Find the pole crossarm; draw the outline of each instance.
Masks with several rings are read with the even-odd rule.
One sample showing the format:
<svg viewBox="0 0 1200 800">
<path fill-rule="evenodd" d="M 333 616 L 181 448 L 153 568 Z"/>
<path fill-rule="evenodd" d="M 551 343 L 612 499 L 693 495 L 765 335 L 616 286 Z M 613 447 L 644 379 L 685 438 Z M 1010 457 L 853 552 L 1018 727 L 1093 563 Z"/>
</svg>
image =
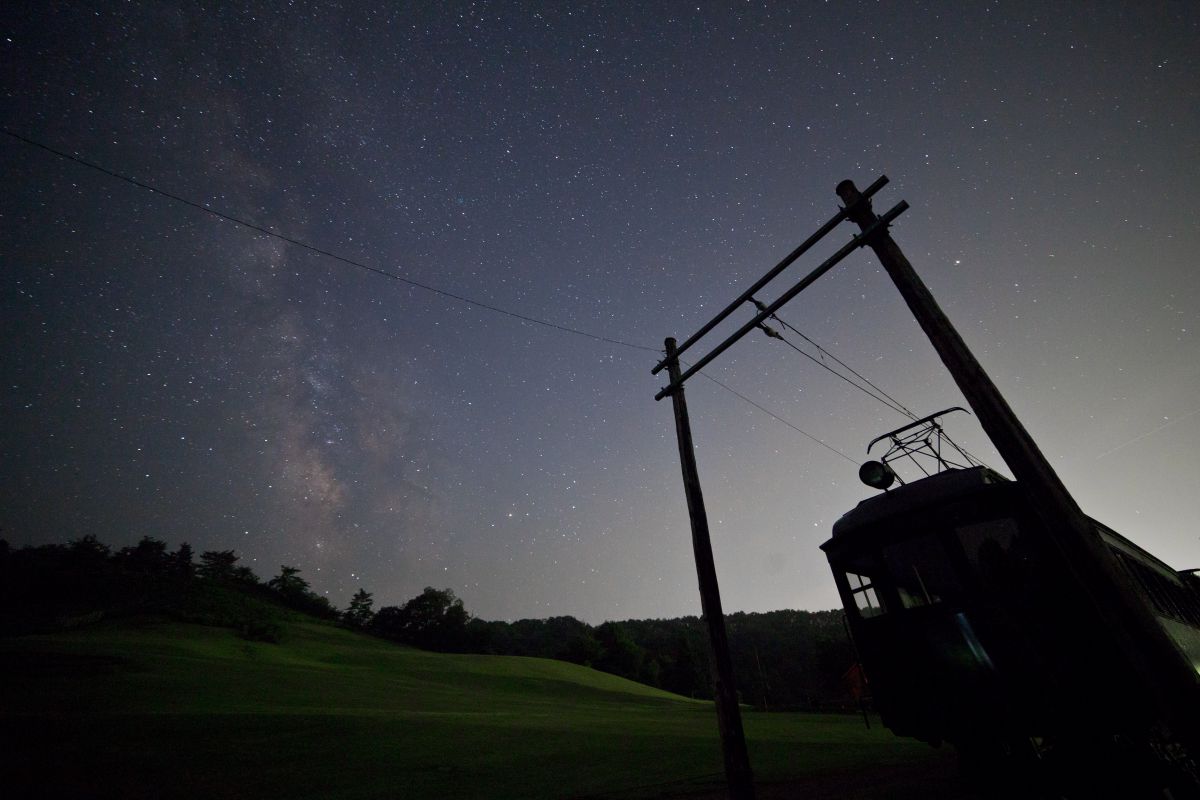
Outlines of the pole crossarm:
<svg viewBox="0 0 1200 800">
<path fill-rule="evenodd" d="M 778 310 L 856 249 L 870 244 L 874 236 L 881 231 L 886 231 L 888 224 L 909 208 L 907 202 L 901 201 L 889 211 L 877 218 L 830 257 L 752 319 L 693 365 L 678 378 L 659 391 L 654 399 L 658 401 L 680 388 L 688 379 Z M 679 350 L 672 356 L 668 356 L 664 363 L 677 359 Z"/>
<path fill-rule="evenodd" d="M 843 208 L 762 277 L 753 285 L 677 348 L 676 356 L 680 355 L 748 300 L 759 290 L 776 277 L 849 216 L 852 210 L 851 205 Z M 889 182 L 887 175 L 882 175 L 861 193 L 860 203 L 868 200 Z M 652 370 L 651 374 L 657 374 L 668 365 L 669 357 L 664 357 Z"/>
</svg>

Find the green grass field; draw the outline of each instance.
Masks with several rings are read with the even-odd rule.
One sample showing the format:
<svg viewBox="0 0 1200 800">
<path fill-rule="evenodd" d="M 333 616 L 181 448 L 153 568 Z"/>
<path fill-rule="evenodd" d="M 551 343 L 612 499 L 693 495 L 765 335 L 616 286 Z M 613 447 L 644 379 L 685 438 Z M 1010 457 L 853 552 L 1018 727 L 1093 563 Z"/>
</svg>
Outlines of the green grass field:
<svg viewBox="0 0 1200 800">
<path fill-rule="evenodd" d="M 0 726 L 5 796 L 160 798 L 264 797 L 298 798 L 617 798 L 657 796 L 720 785 L 721 762 L 713 707 L 576 665 L 540 659 L 426 653 L 317 623 L 290 621 L 280 645 L 245 641 L 226 628 L 147 620 L 103 623 L 75 631 L 0 639 Z M 892 764 L 931 757 L 934 751 L 851 717 L 748 713 L 745 720 L 753 768 L 761 783 L 784 780 L 816 771 Z"/>
</svg>

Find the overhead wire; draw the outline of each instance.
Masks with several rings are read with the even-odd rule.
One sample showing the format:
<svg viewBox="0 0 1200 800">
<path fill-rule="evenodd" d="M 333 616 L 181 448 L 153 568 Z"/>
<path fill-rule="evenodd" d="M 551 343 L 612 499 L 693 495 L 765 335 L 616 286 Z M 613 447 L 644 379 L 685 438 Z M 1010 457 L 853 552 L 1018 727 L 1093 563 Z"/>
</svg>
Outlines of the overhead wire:
<svg viewBox="0 0 1200 800">
<path fill-rule="evenodd" d="M 836 448 L 767 409 L 755 401 L 742 394 L 715 378 L 702 371 L 699 374 L 766 414 L 797 432 L 817 444 L 853 464 L 858 465 L 857 461 Z"/>
<path fill-rule="evenodd" d="M 815 348 L 822 357 L 827 356 L 863 382 L 879 395 L 874 394 L 830 367 L 822 361 L 811 356 L 780 335 L 772 338 L 778 338 L 806 357 L 825 369 L 912 420 L 918 419 L 916 415 L 891 395 L 799 330 L 776 314 L 770 317 L 803 339 Z M 762 312 L 767 307 L 756 299 L 751 298 L 751 302 Z"/>
<path fill-rule="evenodd" d="M 887 406 L 892 410 L 915 419 L 911 414 L 901 407 L 873 393 L 830 367 L 800 348 L 770 327 L 760 323 L 760 328 L 771 338 L 778 339 L 801 355 L 857 389 Z"/>
<path fill-rule="evenodd" d="M 366 264 L 343 256 L 272 229 L 215 209 L 70 153 L 65 152 L 5 128 L 0 128 L 0 132 L 12 138 L 60 157 L 213 216 L 337 261 L 461 303 L 487 310 L 526 322 L 607 343 L 650 352 L 659 352 L 658 348 L 638 344 L 598 334 L 513 311 L 406 277 L 395 272 Z"/>
<path fill-rule="evenodd" d="M 648 352 L 660 353 L 662 349 L 589 332 L 504 308 L 411 279 L 397 273 L 342 256 L 266 226 L 251 222 L 229 213 L 223 212 L 77 155 L 63 151 L 1 126 L 0 131 L 11 138 L 66 160 L 218 218 L 264 235 L 269 236 L 333 260 L 431 293 L 448 299 L 537 325 L 602 342 Z M 851 463 L 857 463 L 845 454 L 713 377 L 701 372 L 706 378 L 755 408 Z"/>
<path fill-rule="evenodd" d="M 918 419 L 915 414 L 891 395 L 789 323 L 776 314 L 772 314 L 770 318 L 778 322 L 813 346 L 821 354 L 830 358 L 873 389 L 877 394 L 851 380 L 800 348 L 777 331 L 761 323 L 760 327 L 768 337 L 782 341 L 798 353 L 872 398 L 886 405 L 894 411 L 914 421 Z M 942 435 L 967 458 L 983 466 L 988 466 L 984 461 L 960 446 L 947 434 L 942 430 Z M 766 305 L 754 298 L 748 300 L 761 311 L 766 310 Z"/>
</svg>

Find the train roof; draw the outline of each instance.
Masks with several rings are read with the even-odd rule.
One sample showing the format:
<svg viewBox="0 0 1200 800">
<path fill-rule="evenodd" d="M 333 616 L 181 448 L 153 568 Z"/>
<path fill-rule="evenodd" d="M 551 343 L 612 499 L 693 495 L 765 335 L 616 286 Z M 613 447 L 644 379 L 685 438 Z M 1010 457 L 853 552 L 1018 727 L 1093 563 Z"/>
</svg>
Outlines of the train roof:
<svg viewBox="0 0 1200 800">
<path fill-rule="evenodd" d="M 981 466 L 964 469 L 949 470 L 908 483 L 861 501 L 834 524 L 831 539 L 820 546 L 825 550 L 840 538 L 894 516 L 905 515 L 945 503 L 953 502 L 974 493 L 1003 485 L 1016 487 L 1017 483 L 986 467 Z M 1170 574 L 1176 574 L 1176 570 L 1156 556 L 1101 522 L 1089 517 L 1098 534 L 1110 544 Z"/>
<path fill-rule="evenodd" d="M 971 468 L 945 471 L 902 485 L 878 495 L 860 501 L 855 508 L 846 513 L 834 524 L 832 533 L 834 539 L 849 532 L 899 514 L 905 514 L 960 498 L 964 495 L 998 484 L 1012 484 L 1007 478 L 988 468 L 980 466 Z"/>
</svg>

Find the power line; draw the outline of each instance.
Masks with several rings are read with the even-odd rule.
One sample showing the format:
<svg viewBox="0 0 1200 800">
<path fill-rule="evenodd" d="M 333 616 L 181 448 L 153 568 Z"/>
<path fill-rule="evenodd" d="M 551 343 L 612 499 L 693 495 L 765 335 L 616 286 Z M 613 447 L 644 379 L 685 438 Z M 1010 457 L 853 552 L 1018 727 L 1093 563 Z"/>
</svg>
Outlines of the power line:
<svg viewBox="0 0 1200 800">
<path fill-rule="evenodd" d="M 737 397 L 819 445 L 832 452 L 852 464 L 858 465 L 857 461 L 830 445 L 769 410 L 758 403 L 735 390 L 717 379 L 712 377 L 701 371 L 699 374 L 706 378 Z"/>
<path fill-rule="evenodd" d="M 359 269 L 424 290 L 442 297 L 552 329 L 606 343 L 649 352 L 660 353 L 661 349 L 596 334 L 516 312 L 410 279 L 393 272 L 347 258 L 274 230 L 217 210 L 78 156 L 58 149 L 0 126 L 0 132 L 26 144 L 103 174 L 221 219 Z M 754 407 L 851 463 L 857 463 L 848 456 L 711 376 L 705 377 Z"/>
<path fill-rule="evenodd" d="M 901 403 L 881 388 L 810 338 L 794 326 L 784 320 L 775 313 L 770 317 L 799 336 L 815 348 L 822 357 L 827 356 L 870 387 L 882 397 L 878 397 L 831 368 L 826 364 L 801 350 L 780 335 L 780 339 L 817 364 L 863 391 L 879 400 L 908 418 L 914 420 L 918 417 Z M 765 305 L 755 299 L 751 298 L 751 302 L 761 311 L 765 309 Z"/>
<path fill-rule="evenodd" d="M 805 352 L 779 333 L 764 325 L 760 326 L 769 337 L 779 339 L 797 352 L 874 399 L 886 405 L 893 410 L 912 420 L 917 420 L 917 416 L 901 403 L 888 393 L 776 314 L 772 314 L 771 318 L 798 335 L 818 350 L 822 357 L 826 355 L 880 394 L 877 395 L 833 369 L 820 360 Z M 984 466 L 988 466 L 984 461 L 958 445 L 943 431 L 943 436 L 957 448 L 969 459 Z M 766 306 L 751 297 L 750 301 L 762 311 Z"/>
<path fill-rule="evenodd" d="M 840 359 L 808 337 L 796 328 L 777 316 L 773 315 L 781 324 L 795 333 L 814 347 L 823 357 L 827 356 L 833 360 L 896 406 L 901 413 L 915 420 L 916 415 L 891 395 Z"/>
<path fill-rule="evenodd" d="M 60 150 L 7 129 L 0 128 L 3 133 L 19 141 L 65 159 L 224 220 L 351 266 L 397 281 L 458 302 L 487 310 L 526 322 L 607 343 L 644 351 L 658 353 L 658 349 L 597 334 L 509 310 L 405 277 L 396 273 L 347 258 L 274 230 L 208 207 L 202 204 L 144 182 L 78 156 Z"/>
<path fill-rule="evenodd" d="M 902 407 L 879 396 L 866 389 L 801 349 L 782 335 L 772 329 L 762 326 L 768 332 L 768 336 L 778 339 L 801 355 L 862 392 L 887 406 L 892 410 L 915 419 L 911 414 Z"/>
</svg>

